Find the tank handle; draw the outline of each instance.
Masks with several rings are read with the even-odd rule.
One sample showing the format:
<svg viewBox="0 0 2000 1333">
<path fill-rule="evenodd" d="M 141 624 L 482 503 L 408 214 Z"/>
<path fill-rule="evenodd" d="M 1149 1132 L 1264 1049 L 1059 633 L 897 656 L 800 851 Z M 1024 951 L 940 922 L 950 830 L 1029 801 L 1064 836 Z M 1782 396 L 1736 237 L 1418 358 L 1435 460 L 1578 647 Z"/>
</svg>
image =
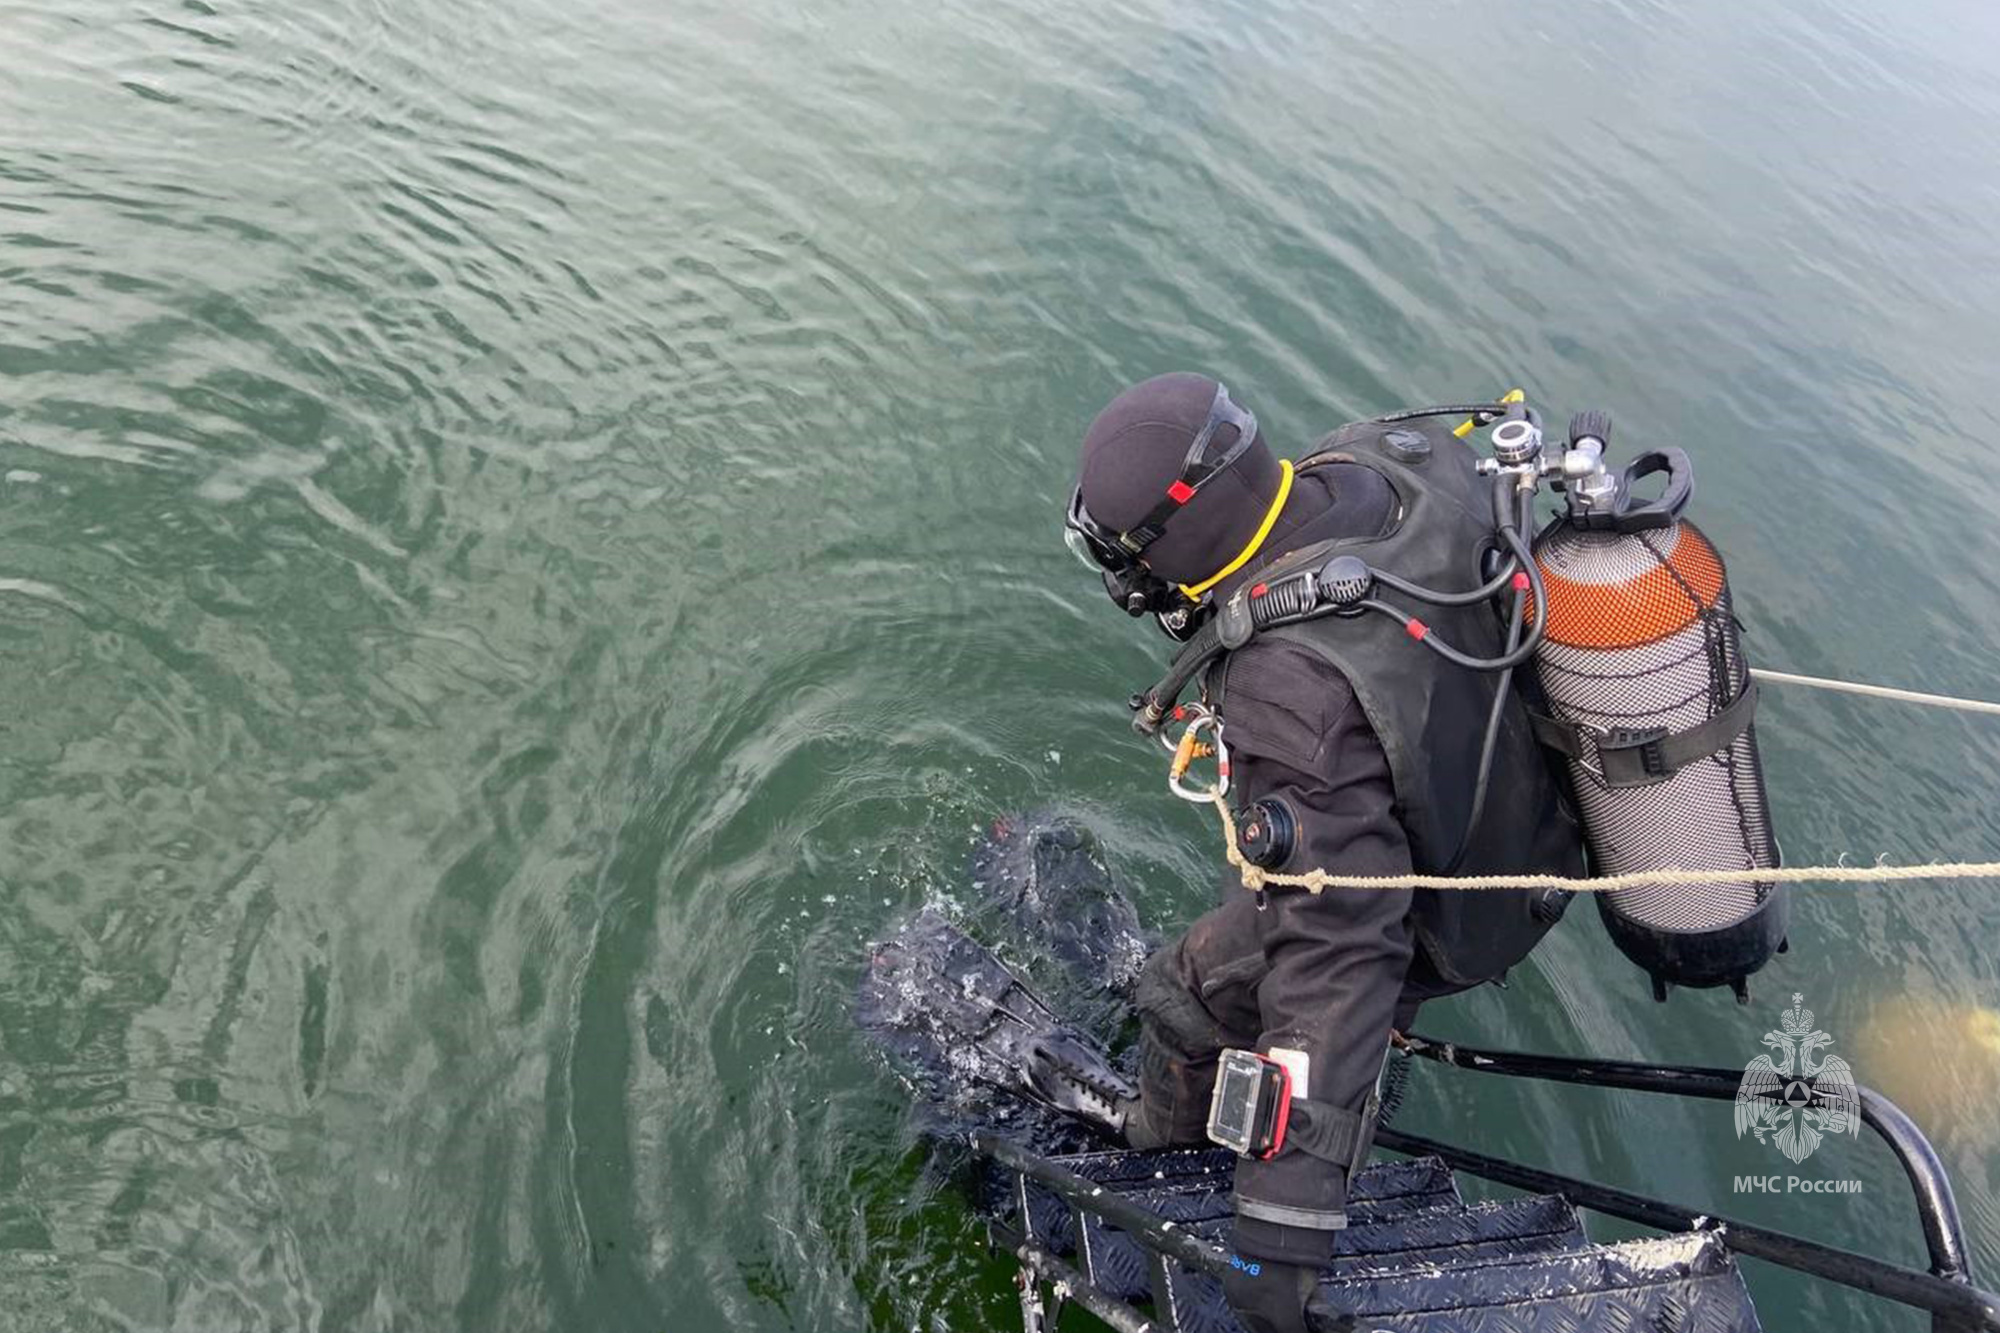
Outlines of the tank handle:
<svg viewBox="0 0 2000 1333">
<path fill-rule="evenodd" d="M 1620 473 L 1616 501 L 1608 513 L 1587 516 L 1581 525 L 1627 532 L 1666 528 L 1678 520 L 1692 497 L 1694 483 L 1692 463 L 1685 451 L 1677 448 L 1663 448 L 1642 452 Z M 1667 474 L 1667 485 L 1662 495 L 1652 500 L 1633 500 L 1633 484 L 1642 478 L 1663 472 Z"/>
</svg>

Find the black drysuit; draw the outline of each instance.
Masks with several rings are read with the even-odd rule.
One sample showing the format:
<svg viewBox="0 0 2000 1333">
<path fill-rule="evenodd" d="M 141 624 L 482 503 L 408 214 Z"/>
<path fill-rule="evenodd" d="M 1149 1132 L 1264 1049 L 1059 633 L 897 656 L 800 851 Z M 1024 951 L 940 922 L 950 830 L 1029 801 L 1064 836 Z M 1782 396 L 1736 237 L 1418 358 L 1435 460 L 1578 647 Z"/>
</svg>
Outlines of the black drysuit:
<svg viewBox="0 0 2000 1333">
<path fill-rule="evenodd" d="M 1310 1067 L 1295 1095 L 1360 1114 L 1379 1074 L 1391 1028 L 1408 1025 L 1420 1002 L 1485 980 L 1428 953 L 1420 934 L 1437 944 L 1437 933 L 1421 930 L 1435 893 L 1373 890 L 1270 890 L 1263 907 L 1228 871 L 1221 904 L 1148 962 L 1135 996 L 1143 1019 L 1141 1098 L 1127 1129 L 1139 1146 L 1202 1143 L 1218 1055 L 1224 1047 L 1304 1051 Z M 1257 638 L 1229 655 L 1222 664 L 1223 717 L 1233 764 L 1232 805 L 1281 795 L 1297 816 L 1296 848 L 1282 869 L 1316 866 L 1368 875 L 1409 874 L 1413 859 L 1385 752 L 1346 679 L 1323 658 L 1284 638 Z M 1301 1151 L 1285 1151 L 1271 1161 L 1242 1160 L 1236 1171 L 1237 1248 L 1246 1255 L 1309 1265 L 1328 1263 L 1345 1216 L 1346 1174 L 1333 1163 Z M 1272 547 L 1236 584 L 1284 553 L 1332 537 L 1373 536 L 1389 523 L 1395 500 L 1378 473 L 1338 462 L 1302 471 Z M 1460 905 L 1447 939 L 1480 931 L 1480 902 Z"/>
</svg>

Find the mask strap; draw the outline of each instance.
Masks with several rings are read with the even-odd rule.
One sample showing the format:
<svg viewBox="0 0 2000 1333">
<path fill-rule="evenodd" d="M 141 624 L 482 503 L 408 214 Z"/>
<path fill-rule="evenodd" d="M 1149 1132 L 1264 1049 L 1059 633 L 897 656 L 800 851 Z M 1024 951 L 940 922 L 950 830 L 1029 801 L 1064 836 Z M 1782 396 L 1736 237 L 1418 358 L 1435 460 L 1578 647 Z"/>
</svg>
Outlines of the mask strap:
<svg viewBox="0 0 2000 1333">
<path fill-rule="evenodd" d="M 1294 476 L 1293 463 L 1289 460 L 1281 460 L 1281 481 L 1275 497 L 1259 527 L 1246 546 L 1227 564 L 1207 579 L 1195 585 L 1178 585 L 1182 594 L 1193 601 L 1244 566 L 1256 553 L 1268 537 L 1288 498 Z"/>
</svg>

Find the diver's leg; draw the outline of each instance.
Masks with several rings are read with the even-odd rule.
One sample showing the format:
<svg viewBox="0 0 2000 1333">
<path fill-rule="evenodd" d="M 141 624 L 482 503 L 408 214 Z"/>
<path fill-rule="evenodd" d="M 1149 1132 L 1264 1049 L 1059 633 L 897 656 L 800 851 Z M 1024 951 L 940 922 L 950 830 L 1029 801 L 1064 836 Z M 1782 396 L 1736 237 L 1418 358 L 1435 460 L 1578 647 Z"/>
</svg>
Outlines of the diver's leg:
<svg viewBox="0 0 2000 1333">
<path fill-rule="evenodd" d="M 1134 1001 L 1142 1019 L 1139 1104 L 1126 1110 L 1125 1134 L 1139 1148 L 1206 1144 L 1207 1115 L 1220 1052 L 1226 1048 L 1254 1049 L 1263 1025 L 1256 990 L 1267 970 L 1252 896 L 1245 894 L 1204 915 L 1178 941 L 1154 953 L 1140 974 Z M 1422 1004 L 1469 988 L 1442 981 L 1419 949 L 1393 1015 L 1395 1031 L 1408 1033 Z"/>
<path fill-rule="evenodd" d="M 1126 1111 L 1126 1136 L 1136 1148 L 1205 1144 L 1209 1102 L 1221 1050 L 1254 1047 L 1262 1025 L 1255 990 L 1266 969 L 1251 896 L 1245 894 L 1204 915 L 1176 942 L 1154 953 L 1140 973 L 1134 999 L 1142 1020 L 1139 1105 Z"/>
</svg>

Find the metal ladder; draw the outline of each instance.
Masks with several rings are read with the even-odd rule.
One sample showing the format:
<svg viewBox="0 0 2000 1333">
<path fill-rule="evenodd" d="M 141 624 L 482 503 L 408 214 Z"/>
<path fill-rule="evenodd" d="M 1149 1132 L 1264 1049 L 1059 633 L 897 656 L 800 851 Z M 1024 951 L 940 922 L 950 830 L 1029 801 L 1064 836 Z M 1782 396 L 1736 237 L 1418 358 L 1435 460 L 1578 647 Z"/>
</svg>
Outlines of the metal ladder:
<svg viewBox="0 0 2000 1333">
<path fill-rule="evenodd" d="M 1406 1158 L 1372 1164 L 1356 1177 L 1336 1257 L 1307 1308 L 1314 1326 L 1400 1333 L 1529 1333 L 1639 1327 L 1658 1333 L 1753 1333 L 1761 1327 L 1734 1258 L 1741 1253 L 1931 1313 L 1934 1333 L 2000 1332 L 2000 1300 L 1974 1286 L 1949 1181 L 1928 1142 L 1893 1102 L 1861 1088 L 1862 1121 L 1891 1149 L 1912 1184 L 1932 1268 L 1922 1273 L 1774 1230 L 1528 1166 L 1382 1126 L 1375 1143 Z M 1007 1180 L 1006 1205 L 991 1227 L 994 1241 L 1018 1257 L 1024 1333 L 1049 1333 L 1064 1302 L 1075 1303 L 1118 1332 L 1241 1333 L 1219 1287 L 1227 1265 L 1234 1157 L 1220 1149 L 1096 1152 L 1044 1158 L 1004 1140 L 980 1134 L 972 1144 Z M 1396 1058 L 1405 1078 L 1420 1060 L 1454 1070 L 1733 1101 L 1740 1075 L 1735 1071 L 1572 1059 L 1471 1049 L 1412 1036 Z M 1624 1218 L 1668 1233 L 1652 1239 L 1593 1245 L 1577 1219 L 1578 1208 Z M 1455 1171 L 1529 1191 L 1522 1198 L 1468 1205 L 1458 1192 Z"/>
</svg>

